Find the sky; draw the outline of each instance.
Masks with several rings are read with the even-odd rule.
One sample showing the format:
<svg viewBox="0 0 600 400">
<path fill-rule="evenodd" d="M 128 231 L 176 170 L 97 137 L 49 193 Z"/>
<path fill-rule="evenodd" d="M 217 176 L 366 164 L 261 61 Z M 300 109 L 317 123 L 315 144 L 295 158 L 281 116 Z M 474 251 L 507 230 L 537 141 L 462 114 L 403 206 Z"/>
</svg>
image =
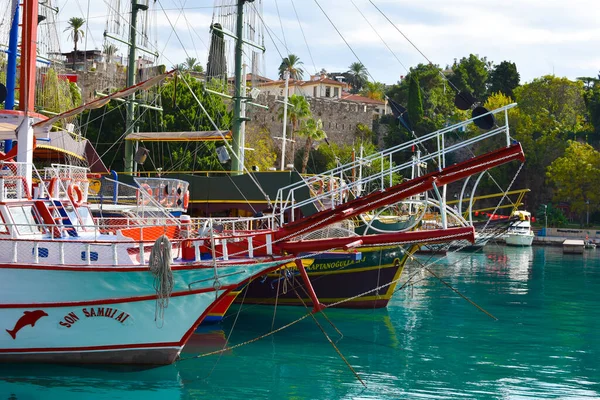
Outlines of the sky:
<svg viewBox="0 0 600 400">
<path fill-rule="evenodd" d="M 360 61 L 367 67 L 372 80 L 393 84 L 406 74 L 408 68 L 430 62 L 444 67 L 472 53 L 498 64 L 503 61 L 515 62 L 523 83 L 548 74 L 573 79 L 584 76 L 597 77 L 600 71 L 600 3 L 596 0 L 300 0 L 263 0 L 263 19 L 273 40 L 266 34 L 264 75 L 275 80 L 281 57 L 291 53 L 299 56 L 308 75 L 324 69 L 330 72 L 345 72 L 353 62 Z M 205 67 L 207 60 L 210 27 L 215 0 L 156 0 L 153 15 L 157 47 L 161 56 L 160 62 L 170 67 L 184 61 L 186 57 L 196 57 Z M 82 17 L 88 21 L 84 42 L 78 48 L 101 49 L 108 10 L 116 0 L 55 0 L 60 10 L 58 27 L 63 52 L 71 50 L 73 45 L 64 31 L 70 16 Z M 385 17 L 374 7 L 372 2 L 384 13 Z M 256 7 L 258 1 L 245 7 Z"/>
</svg>

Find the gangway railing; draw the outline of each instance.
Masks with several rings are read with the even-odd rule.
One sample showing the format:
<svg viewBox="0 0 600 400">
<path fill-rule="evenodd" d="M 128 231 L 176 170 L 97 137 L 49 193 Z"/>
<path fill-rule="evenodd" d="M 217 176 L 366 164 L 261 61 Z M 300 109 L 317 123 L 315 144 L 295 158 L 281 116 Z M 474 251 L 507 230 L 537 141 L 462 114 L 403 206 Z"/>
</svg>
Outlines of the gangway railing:
<svg viewBox="0 0 600 400">
<path fill-rule="evenodd" d="M 366 157 L 362 157 L 353 162 L 342 165 L 320 174 L 308 177 L 303 180 L 279 189 L 275 201 L 275 208 L 281 226 L 287 222 L 294 221 L 297 209 L 308 206 L 312 206 L 319 210 L 333 208 L 349 199 L 351 195 L 355 197 L 360 196 L 367 184 L 374 183 L 381 190 L 391 186 L 407 171 L 412 171 L 415 164 L 415 159 L 395 166 L 392 161 L 393 156 L 406 150 L 431 144 L 425 147 L 436 149 L 420 156 L 418 163 L 424 163 L 434 160 L 440 170 L 446 167 L 446 155 L 485 140 L 501 135 L 505 135 L 505 146 L 510 147 L 511 141 L 508 120 L 508 110 L 516 106 L 515 102 L 476 117 L 441 129 Z M 477 119 L 490 115 L 494 115 L 504 113 L 504 124 L 475 136 L 456 143 L 447 143 L 446 134 L 465 128 Z M 352 181 L 344 179 L 347 176 L 352 176 L 352 171 L 363 170 L 363 165 L 380 165 L 380 169 L 376 172 Z M 307 186 L 311 192 L 311 197 L 303 199 L 299 194 L 298 190 L 306 190 Z M 289 221 L 284 220 L 289 216 Z"/>
</svg>

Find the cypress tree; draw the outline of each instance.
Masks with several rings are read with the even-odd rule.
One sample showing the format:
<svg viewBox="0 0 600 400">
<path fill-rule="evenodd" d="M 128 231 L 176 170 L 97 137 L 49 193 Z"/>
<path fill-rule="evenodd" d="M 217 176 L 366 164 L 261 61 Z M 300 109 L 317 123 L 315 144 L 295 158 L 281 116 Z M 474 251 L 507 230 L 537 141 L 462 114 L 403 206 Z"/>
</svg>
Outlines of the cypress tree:
<svg viewBox="0 0 600 400">
<path fill-rule="evenodd" d="M 410 82 L 408 96 L 408 105 L 407 107 L 410 121 L 413 125 L 413 129 L 422 119 L 424 114 L 422 98 L 419 84 L 417 76 L 412 76 Z"/>
</svg>

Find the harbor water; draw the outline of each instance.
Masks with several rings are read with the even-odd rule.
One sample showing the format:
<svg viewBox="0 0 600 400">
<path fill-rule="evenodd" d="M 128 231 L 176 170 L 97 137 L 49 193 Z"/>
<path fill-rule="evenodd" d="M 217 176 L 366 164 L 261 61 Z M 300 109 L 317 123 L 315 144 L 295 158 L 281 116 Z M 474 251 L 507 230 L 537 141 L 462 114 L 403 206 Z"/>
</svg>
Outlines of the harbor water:
<svg viewBox="0 0 600 400">
<path fill-rule="evenodd" d="M 482 251 L 473 253 L 450 253 L 445 257 L 420 256 L 406 268 L 404 277 L 412 276 L 411 284 L 396 292 L 386 310 L 326 310 L 326 316 L 307 317 L 296 323 L 306 312 L 305 308 L 253 306 L 242 306 L 231 309 L 223 324 L 201 329 L 185 348 L 181 361 L 169 366 L 149 369 L 131 368 L 0 364 L 0 400 L 59 399 L 128 399 L 132 400 L 175 399 L 569 399 L 600 398 L 600 250 L 587 250 L 583 255 L 563 254 L 561 248 L 549 247 L 513 248 L 488 244 Z M 217 355 L 202 356 L 227 344 L 246 344 Z M 421 267 L 437 260 L 430 268 L 445 284 Z M 288 324 L 292 325 L 269 336 L 259 337 Z M 485 313 L 459 295 L 457 291 L 490 314 Z"/>
</svg>

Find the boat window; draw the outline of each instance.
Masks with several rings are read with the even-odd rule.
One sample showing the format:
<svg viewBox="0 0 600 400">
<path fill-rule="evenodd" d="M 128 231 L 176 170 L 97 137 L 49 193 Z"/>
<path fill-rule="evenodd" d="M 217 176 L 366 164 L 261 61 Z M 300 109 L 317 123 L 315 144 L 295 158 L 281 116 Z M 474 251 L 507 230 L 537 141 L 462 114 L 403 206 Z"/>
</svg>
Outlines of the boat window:
<svg viewBox="0 0 600 400">
<path fill-rule="evenodd" d="M 19 234 L 32 234 L 38 232 L 38 228 L 36 223 L 34 219 L 34 213 L 33 215 L 32 205 L 26 205 L 22 206 L 15 206 L 9 207 L 10 213 L 12 215 L 13 221 L 16 227 Z"/>
<path fill-rule="evenodd" d="M 90 227 L 94 225 L 94 222 L 90 211 L 88 207 L 79 207 L 78 209 L 78 213 L 81 220 L 81 222 L 84 228 L 86 227 Z"/>
<path fill-rule="evenodd" d="M 0 211 L 0 223 L 1 221 L 0 230 L 0 234 L 6 234 L 8 233 L 8 229 L 6 225 L 4 217 Z"/>
</svg>

